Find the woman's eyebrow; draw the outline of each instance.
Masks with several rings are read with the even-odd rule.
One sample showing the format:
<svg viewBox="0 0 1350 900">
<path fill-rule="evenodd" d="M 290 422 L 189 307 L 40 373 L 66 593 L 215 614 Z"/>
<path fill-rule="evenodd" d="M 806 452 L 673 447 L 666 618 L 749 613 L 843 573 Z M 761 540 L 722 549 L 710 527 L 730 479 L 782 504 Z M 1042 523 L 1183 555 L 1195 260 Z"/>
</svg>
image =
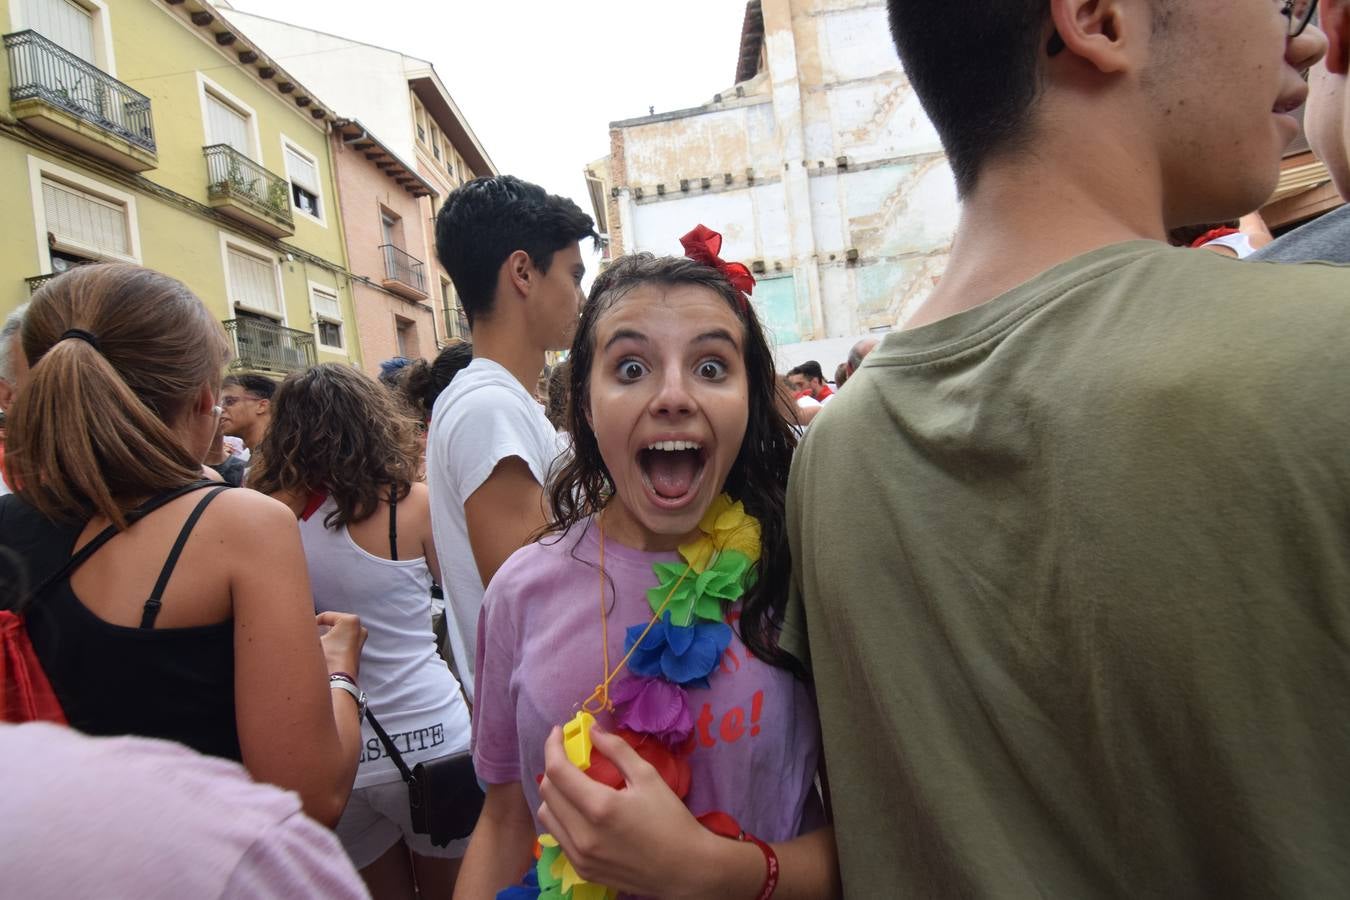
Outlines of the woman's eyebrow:
<svg viewBox="0 0 1350 900">
<path fill-rule="evenodd" d="M 731 333 L 723 329 L 717 329 L 700 334 L 694 339 L 694 343 L 698 343 L 712 341 L 722 341 L 730 344 L 735 348 L 739 350 L 740 344 Z"/>
<path fill-rule="evenodd" d="M 630 329 L 618 329 L 605 344 L 601 351 L 606 351 L 614 344 L 623 340 L 632 340 L 643 344 L 648 343 L 648 338 L 640 332 Z"/>
</svg>

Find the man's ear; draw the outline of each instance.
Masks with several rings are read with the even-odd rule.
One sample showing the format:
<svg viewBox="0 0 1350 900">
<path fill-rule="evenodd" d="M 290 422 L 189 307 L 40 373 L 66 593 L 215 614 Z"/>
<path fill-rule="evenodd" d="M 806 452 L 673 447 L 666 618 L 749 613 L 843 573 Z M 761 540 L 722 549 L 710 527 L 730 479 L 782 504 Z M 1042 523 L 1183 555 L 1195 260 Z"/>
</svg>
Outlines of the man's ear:
<svg viewBox="0 0 1350 900">
<path fill-rule="evenodd" d="M 1325 61 L 1328 70 L 1335 75 L 1345 76 L 1350 75 L 1350 0 L 1328 0 L 1324 3 L 1320 18 L 1320 26 L 1326 35 L 1329 46 Z"/>
<path fill-rule="evenodd" d="M 528 253 L 523 250 L 517 250 L 511 253 L 504 264 L 508 281 L 517 293 L 522 296 L 528 295 L 537 279 L 538 273 Z"/>
<path fill-rule="evenodd" d="M 1135 64 L 1134 56 L 1152 32 L 1152 12 L 1145 3 L 1122 0 L 1051 0 L 1051 11 L 1054 27 L 1067 52 L 1082 60 L 1105 75 L 1125 71 Z"/>
<path fill-rule="evenodd" d="M 260 399 L 257 403 L 256 408 L 259 415 L 270 415 L 270 409 L 271 399 Z"/>
</svg>

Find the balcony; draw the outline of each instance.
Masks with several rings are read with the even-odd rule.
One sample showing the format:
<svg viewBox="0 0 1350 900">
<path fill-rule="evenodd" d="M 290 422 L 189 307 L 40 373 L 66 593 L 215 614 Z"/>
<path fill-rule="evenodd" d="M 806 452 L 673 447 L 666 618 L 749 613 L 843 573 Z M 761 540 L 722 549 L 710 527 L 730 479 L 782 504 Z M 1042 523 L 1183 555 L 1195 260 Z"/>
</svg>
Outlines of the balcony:
<svg viewBox="0 0 1350 900">
<path fill-rule="evenodd" d="M 208 204 L 223 214 L 274 238 L 294 235 L 288 182 L 227 145 L 219 144 L 204 148 L 208 172 Z"/>
<path fill-rule="evenodd" d="M 229 368 L 233 370 L 258 370 L 282 373 L 301 371 L 314 365 L 316 361 L 314 336 L 309 333 L 287 328 L 265 318 L 240 317 L 223 323 L 237 353 Z"/>
<path fill-rule="evenodd" d="M 384 276 L 381 283 L 384 288 L 412 301 L 422 301 L 427 299 L 424 268 L 424 264 L 401 249 L 391 244 L 386 244 L 379 247 L 384 259 Z"/>
<path fill-rule="evenodd" d="M 30 296 L 35 293 L 48 282 L 57 277 L 56 273 L 41 275 L 26 278 L 25 280 L 29 288 Z"/>
<path fill-rule="evenodd" d="M 13 116 L 32 129 L 135 173 L 156 168 L 157 158 L 150 99 L 34 31 L 28 30 L 7 35 L 3 37 L 10 69 L 10 96 Z"/>
</svg>

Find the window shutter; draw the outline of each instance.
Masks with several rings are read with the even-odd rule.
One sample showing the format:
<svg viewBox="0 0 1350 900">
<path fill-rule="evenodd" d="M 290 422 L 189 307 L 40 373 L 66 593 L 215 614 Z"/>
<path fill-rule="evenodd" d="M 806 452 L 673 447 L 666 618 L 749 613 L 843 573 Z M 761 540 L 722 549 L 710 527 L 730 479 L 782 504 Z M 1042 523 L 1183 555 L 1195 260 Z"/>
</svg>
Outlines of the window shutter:
<svg viewBox="0 0 1350 900">
<path fill-rule="evenodd" d="M 315 195 L 319 194 L 319 179 L 317 169 L 314 163 L 291 148 L 287 146 L 286 153 L 287 170 L 293 183 Z"/>
<path fill-rule="evenodd" d="M 28 27 L 89 63 L 95 63 L 92 15 L 83 8 L 66 0 L 23 0 L 26 23 Z"/>
<path fill-rule="evenodd" d="M 283 317 L 284 313 L 277 289 L 274 266 L 265 260 L 231 247 L 227 251 L 231 292 L 230 300 L 256 310 Z"/>
<path fill-rule="evenodd" d="M 43 198 L 47 229 L 60 239 L 109 253 L 124 256 L 130 253 L 126 210 L 124 206 L 101 199 L 64 184 L 43 178 L 42 184 Z"/>
<path fill-rule="evenodd" d="M 208 92 L 206 96 L 207 118 L 207 145 L 225 144 L 242 154 L 251 157 L 249 135 L 248 118 Z"/>
<path fill-rule="evenodd" d="M 317 316 L 338 321 L 342 320 L 340 305 L 336 294 L 314 288 L 313 293 L 313 305 Z"/>
</svg>

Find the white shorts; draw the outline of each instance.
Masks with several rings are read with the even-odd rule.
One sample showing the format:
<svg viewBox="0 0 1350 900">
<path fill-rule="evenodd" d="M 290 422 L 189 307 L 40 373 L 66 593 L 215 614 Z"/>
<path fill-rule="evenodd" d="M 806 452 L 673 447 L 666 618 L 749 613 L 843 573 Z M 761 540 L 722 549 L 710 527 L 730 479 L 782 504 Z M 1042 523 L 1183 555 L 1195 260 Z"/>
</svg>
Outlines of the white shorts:
<svg viewBox="0 0 1350 900">
<path fill-rule="evenodd" d="M 402 839 L 414 853 L 424 857 L 455 859 L 462 858 L 467 848 L 468 840 L 451 841 L 445 848 L 433 846 L 428 835 L 414 833 L 411 823 L 407 784 L 400 780 L 354 789 L 335 831 L 355 867 L 360 870 L 370 865 Z"/>
</svg>

